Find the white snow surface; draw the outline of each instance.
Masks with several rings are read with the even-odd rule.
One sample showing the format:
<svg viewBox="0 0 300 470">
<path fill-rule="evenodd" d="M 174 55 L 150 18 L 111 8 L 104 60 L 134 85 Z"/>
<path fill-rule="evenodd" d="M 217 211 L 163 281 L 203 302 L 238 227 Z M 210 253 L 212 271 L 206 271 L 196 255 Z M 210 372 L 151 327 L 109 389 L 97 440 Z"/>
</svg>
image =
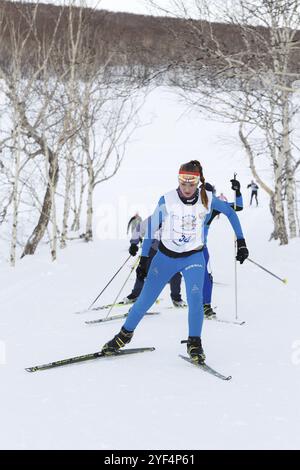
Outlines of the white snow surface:
<svg viewBox="0 0 300 470">
<path fill-rule="evenodd" d="M 14 270 L 2 261 L 0 268 L 0 362 L 1 388 L 0 449 L 294 449 L 299 449 L 300 403 L 299 254 L 300 242 L 297 238 L 284 247 L 268 240 L 272 227 L 267 198 L 260 189 L 260 207 L 249 207 L 249 191 L 245 188 L 252 178 L 244 153 L 235 140 L 235 126 L 215 122 L 184 112 L 185 108 L 167 89 L 158 89 L 149 96 L 141 116 L 144 122 L 153 121 L 137 131 L 128 148 L 126 158 L 117 176 L 100 186 L 95 196 L 95 239 L 94 243 L 71 242 L 54 263 L 50 261 L 49 247 L 43 245 L 36 255 L 19 261 Z M 186 350 L 179 340 L 187 338 L 187 309 L 170 309 L 169 286 L 164 289 L 161 302 L 153 307 L 160 315 L 143 318 L 129 347 L 154 346 L 156 351 L 120 358 L 101 359 L 31 374 L 23 369 L 30 366 L 96 351 L 121 328 L 123 320 L 88 326 L 83 321 L 105 316 L 105 312 L 74 314 L 90 304 L 128 256 L 127 221 L 137 208 L 144 218 L 149 214 L 161 195 L 177 186 L 177 173 L 179 164 L 195 158 L 201 159 L 207 180 L 217 186 L 217 193 L 223 192 L 232 200 L 230 181 L 235 170 L 242 185 L 245 207 L 239 214 L 251 258 L 288 281 L 285 285 L 249 262 L 237 266 L 238 284 L 238 318 L 246 321 L 244 327 L 205 320 L 202 337 L 208 364 L 223 373 L 232 375 L 232 380 L 226 382 L 211 376 L 179 358 Z M 235 320 L 234 269 L 234 236 L 228 221 L 222 216 L 211 225 L 208 244 L 215 282 L 213 303 L 220 318 Z M 100 298 L 97 305 L 113 301 L 133 265 L 131 260 Z M 104 240 L 103 206 L 113 214 L 111 221 L 117 221 L 115 236 Z M 129 294 L 134 280 L 133 275 L 120 297 Z M 262 161 L 261 167 L 266 177 L 270 172 L 267 161 Z M 118 307 L 112 313 L 126 312 L 126 307 Z"/>
</svg>

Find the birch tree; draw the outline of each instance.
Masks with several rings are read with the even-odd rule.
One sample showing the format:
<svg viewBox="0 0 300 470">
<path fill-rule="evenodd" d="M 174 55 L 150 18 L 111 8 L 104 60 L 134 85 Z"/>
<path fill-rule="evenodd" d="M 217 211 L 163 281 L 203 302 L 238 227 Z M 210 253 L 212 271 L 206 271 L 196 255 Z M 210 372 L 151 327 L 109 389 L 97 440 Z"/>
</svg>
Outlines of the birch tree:
<svg viewBox="0 0 300 470">
<path fill-rule="evenodd" d="M 94 82 L 86 83 L 83 93 L 82 110 L 83 124 L 80 137 L 85 161 L 84 165 L 87 173 L 87 197 L 86 226 L 84 236 L 85 242 L 93 239 L 92 223 L 93 219 L 93 197 L 95 188 L 101 183 L 113 177 L 118 170 L 124 157 L 127 143 L 135 129 L 139 124 L 138 113 L 144 102 L 147 92 L 146 87 L 141 91 L 132 89 L 131 80 L 127 83 L 125 78 L 121 85 L 115 82 L 113 69 L 104 71 L 99 85 L 99 75 Z"/>
<path fill-rule="evenodd" d="M 293 119 L 299 112 L 299 107 L 293 105 L 294 81 L 300 77 L 299 58 L 299 46 L 300 2 L 296 0 L 241 0 L 222 2 L 207 2 L 203 0 L 193 0 L 187 4 L 181 0 L 170 0 L 168 9 L 164 10 L 166 14 L 175 16 L 184 21 L 184 27 L 178 32 L 173 29 L 171 33 L 185 45 L 184 52 L 168 69 L 172 71 L 171 83 L 176 86 L 182 96 L 189 104 L 212 117 L 239 124 L 239 137 L 249 161 L 252 174 L 270 197 L 270 207 L 274 222 L 274 230 L 272 236 L 283 244 L 288 243 L 286 220 L 288 220 L 290 238 L 296 236 L 296 214 L 294 192 L 294 183 L 295 173 L 299 165 L 299 153 L 295 151 Z M 271 167 L 273 171 L 273 181 L 270 188 L 256 168 L 256 155 L 257 135 L 261 146 L 270 159 Z M 155 1 L 149 0 L 149 4 L 156 5 Z"/>
<path fill-rule="evenodd" d="M 5 92 L 13 111 L 14 119 L 27 144 L 26 147 L 29 159 L 35 159 L 39 156 L 44 156 L 45 174 L 47 175 L 45 192 L 37 223 L 25 245 L 22 256 L 34 253 L 38 245 L 43 238 L 50 220 L 52 220 L 53 235 L 51 241 L 51 247 L 52 259 L 56 258 L 57 228 L 55 213 L 55 193 L 59 176 L 59 155 L 66 143 L 76 131 L 76 122 L 72 128 L 65 129 L 66 117 L 68 112 L 57 105 L 57 96 L 61 91 L 65 73 L 59 65 L 59 43 L 57 32 L 60 25 L 62 9 L 53 25 L 53 34 L 49 44 L 40 33 L 37 20 L 38 4 L 34 9 L 22 10 L 17 18 L 20 23 L 16 24 L 16 18 L 8 18 L 5 26 L 9 32 L 10 44 L 12 59 L 6 68 L 0 67 L 0 75 L 5 83 Z"/>
<path fill-rule="evenodd" d="M 0 221 L 7 219 L 8 210 L 11 223 L 11 264 L 15 263 L 18 240 L 18 227 L 20 223 L 20 205 L 30 211 L 31 221 L 22 240 L 23 249 L 21 257 L 34 254 L 41 241 L 48 238 L 52 259 L 56 260 L 59 240 L 62 248 L 66 245 L 69 233 L 70 211 L 74 213 L 72 228 L 78 230 L 81 218 L 81 211 L 86 201 L 86 224 L 84 238 L 87 242 L 92 239 L 93 207 L 93 197 L 96 186 L 115 175 L 124 156 L 127 142 L 138 123 L 138 111 L 144 100 L 144 94 L 140 91 L 133 65 L 116 68 L 115 53 L 120 58 L 122 51 L 109 50 L 102 45 L 106 62 L 102 64 L 98 54 L 99 38 L 83 7 L 75 8 L 75 2 L 71 1 L 45 22 L 39 22 L 39 5 L 10 5 L 15 14 L 3 18 L 0 34 L 6 32 L 7 59 L 0 62 L 0 81 L 6 99 L 11 132 L 0 137 L 0 149 L 4 149 L 6 157 L 3 172 L 3 179 L 7 178 L 9 192 L 0 211 Z"/>
<path fill-rule="evenodd" d="M 80 94 L 80 82 L 82 75 L 82 69 L 84 65 L 82 60 L 84 56 L 85 51 L 82 44 L 84 32 L 83 11 L 82 7 L 77 9 L 69 8 L 68 15 L 68 21 L 67 26 L 65 52 L 67 62 L 65 66 L 68 71 L 68 76 L 65 85 L 68 104 L 63 103 L 62 106 L 67 106 L 67 110 L 65 124 L 66 128 L 72 128 L 75 122 L 79 122 Z M 65 163 L 65 178 L 64 201 L 62 227 L 60 241 L 60 247 L 63 248 L 66 246 L 66 240 L 68 233 L 68 222 L 70 213 L 72 192 L 72 184 L 76 187 L 76 181 L 74 177 L 75 168 L 74 163 L 74 155 L 76 147 L 77 136 L 73 134 L 72 138 L 70 138 L 67 144 Z"/>
</svg>

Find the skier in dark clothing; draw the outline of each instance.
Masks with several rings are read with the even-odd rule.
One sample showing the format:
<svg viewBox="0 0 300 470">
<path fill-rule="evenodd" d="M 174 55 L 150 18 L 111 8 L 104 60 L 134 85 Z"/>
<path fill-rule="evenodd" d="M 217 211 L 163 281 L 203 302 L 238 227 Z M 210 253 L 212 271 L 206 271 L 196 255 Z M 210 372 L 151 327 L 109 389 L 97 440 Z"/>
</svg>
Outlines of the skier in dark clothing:
<svg viewBox="0 0 300 470">
<path fill-rule="evenodd" d="M 255 198 L 256 202 L 256 206 L 258 206 L 258 199 L 257 194 L 258 196 L 258 190 L 259 188 L 257 184 L 252 180 L 250 184 L 248 184 L 247 188 L 251 188 L 251 192 L 250 205 L 252 205 L 253 196 Z"/>
<path fill-rule="evenodd" d="M 216 315 L 215 311 L 211 308 L 211 303 L 213 284 L 213 278 L 212 274 L 208 270 L 209 252 L 206 244 L 203 250 L 203 252 L 206 264 L 206 268 L 205 273 L 203 291 L 203 301 L 204 315 L 208 318 L 213 317 Z M 243 208 L 243 200 L 242 195 L 240 191 L 240 182 L 235 179 L 231 179 L 231 185 L 232 185 L 231 189 L 235 191 L 236 196 L 234 202 L 225 202 L 230 205 L 230 207 L 236 211 L 241 211 Z M 204 229 L 205 241 L 207 238 L 209 229 L 213 220 L 220 215 L 221 212 L 215 209 L 211 209 L 210 213 L 206 217 L 204 223 Z M 209 190 L 210 186 L 207 182 L 206 185 L 206 189 Z"/>
<path fill-rule="evenodd" d="M 182 300 L 181 293 L 181 284 L 182 276 L 180 272 L 177 272 L 169 281 L 171 292 L 170 294 L 173 305 L 177 308 L 182 308 L 187 306 L 186 302 Z M 135 256 L 138 250 L 138 246 L 139 242 L 143 239 L 147 225 L 148 225 L 148 219 L 147 219 L 136 226 L 135 230 L 130 241 L 130 247 L 129 251 L 132 256 Z M 134 303 L 140 294 L 142 290 L 144 283 L 144 279 L 139 274 L 139 268 L 137 268 L 136 273 L 136 280 L 132 292 L 122 300 L 126 304 Z M 152 260 L 156 254 L 158 249 L 159 243 L 159 239 L 153 239 L 148 256 L 146 269 L 148 270 L 150 266 Z"/>
</svg>

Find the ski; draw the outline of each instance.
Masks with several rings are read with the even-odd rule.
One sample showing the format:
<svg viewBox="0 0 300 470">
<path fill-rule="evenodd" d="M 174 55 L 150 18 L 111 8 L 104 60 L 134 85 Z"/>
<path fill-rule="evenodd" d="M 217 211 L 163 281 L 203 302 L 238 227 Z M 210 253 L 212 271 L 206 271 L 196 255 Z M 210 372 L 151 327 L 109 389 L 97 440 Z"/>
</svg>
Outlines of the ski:
<svg viewBox="0 0 300 470">
<path fill-rule="evenodd" d="M 215 317 L 204 317 L 206 320 L 219 322 L 224 323 L 237 325 L 241 326 L 245 324 L 247 322 L 243 321 L 239 322 L 241 321 L 228 320 Z"/>
<path fill-rule="evenodd" d="M 97 311 L 104 309 L 107 309 L 113 307 L 117 307 L 125 305 L 125 304 L 124 302 L 118 302 L 120 303 L 102 305 L 102 306 L 95 307 L 88 309 L 83 310 L 75 312 L 73 313 L 78 314 L 80 314 L 92 312 Z M 126 304 L 127 305 L 133 305 L 131 304 Z"/>
<path fill-rule="evenodd" d="M 96 359 L 104 358 L 117 357 L 132 354 L 145 352 L 149 351 L 153 351 L 156 349 L 153 347 L 144 347 L 142 348 L 134 348 L 122 350 L 112 354 L 108 355 L 103 354 L 101 351 L 96 352 L 79 356 L 77 356 L 41 365 L 37 365 L 32 367 L 24 368 L 28 372 L 34 372 L 58 367 L 91 360 Z"/>
<path fill-rule="evenodd" d="M 208 317 L 204 315 L 204 319 L 211 321 L 213 321 L 223 323 L 236 325 L 241 326 L 247 323 L 245 322 L 247 321 L 238 321 L 223 319 L 219 318 L 214 316 Z M 169 309 L 173 309 L 175 308 L 177 310 L 185 308 L 188 308 L 186 307 L 177 307 L 169 306 L 164 308 Z"/>
<path fill-rule="evenodd" d="M 181 306 L 177 306 L 171 305 L 173 306 L 168 306 L 164 308 L 168 310 L 174 309 L 177 310 L 182 310 L 188 308 L 188 305 Z"/>
<path fill-rule="evenodd" d="M 222 380 L 228 381 L 232 379 L 232 376 L 226 376 L 220 373 L 206 364 L 207 363 L 199 364 L 195 363 L 191 358 L 184 356 L 180 354 L 179 357 L 199 368 L 204 371 Z"/>
<path fill-rule="evenodd" d="M 243 321 L 238 321 L 223 319 L 219 318 L 215 316 L 208 317 L 204 315 L 204 319 L 211 321 L 213 321 L 230 324 L 241 326 L 245 324 L 247 322 Z M 179 309 L 188 308 L 188 304 L 186 307 L 182 307 L 168 306 L 164 308 L 166 309 Z"/>
<path fill-rule="evenodd" d="M 104 310 L 113 307 L 120 307 L 125 305 L 127 306 L 131 306 L 135 303 L 134 302 L 128 303 L 122 301 L 120 302 L 102 305 L 97 307 L 94 307 L 89 309 L 85 309 L 80 311 L 74 312 L 76 314 L 80 314 L 87 313 L 95 311 Z M 161 299 L 158 299 L 154 302 L 157 304 L 159 303 Z"/>
<path fill-rule="evenodd" d="M 93 324 L 105 322 L 114 320 L 119 319 L 126 318 L 128 315 L 128 311 L 127 313 L 114 315 L 110 317 L 99 319 L 92 320 L 88 321 L 85 321 L 86 324 Z M 156 315 L 160 313 L 161 312 L 148 312 L 144 315 Z"/>
</svg>

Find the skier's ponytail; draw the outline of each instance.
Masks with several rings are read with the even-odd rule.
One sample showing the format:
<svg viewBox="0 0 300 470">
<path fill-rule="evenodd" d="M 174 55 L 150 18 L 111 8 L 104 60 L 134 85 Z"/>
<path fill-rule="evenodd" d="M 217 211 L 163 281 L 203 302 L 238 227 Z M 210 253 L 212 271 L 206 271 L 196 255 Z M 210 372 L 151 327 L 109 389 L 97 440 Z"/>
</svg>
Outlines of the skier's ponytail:
<svg viewBox="0 0 300 470">
<path fill-rule="evenodd" d="M 179 172 L 180 174 L 184 174 L 185 171 L 189 174 L 193 174 L 198 175 L 202 184 L 201 183 L 200 191 L 200 195 L 202 204 L 206 207 L 207 210 L 208 206 L 208 199 L 205 187 L 205 179 L 203 175 L 203 170 L 201 165 L 199 161 L 197 160 L 193 160 L 189 162 L 182 165 L 181 166 Z"/>
</svg>

